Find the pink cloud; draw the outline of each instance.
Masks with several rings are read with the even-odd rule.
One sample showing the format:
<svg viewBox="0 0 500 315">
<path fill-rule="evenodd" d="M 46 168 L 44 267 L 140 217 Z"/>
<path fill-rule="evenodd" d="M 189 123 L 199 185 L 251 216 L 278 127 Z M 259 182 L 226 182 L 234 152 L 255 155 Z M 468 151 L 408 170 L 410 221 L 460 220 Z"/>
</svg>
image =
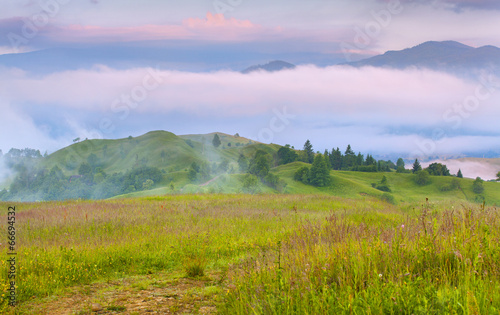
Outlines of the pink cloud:
<svg viewBox="0 0 500 315">
<path fill-rule="evenodd" d="M 260 37 L 264 33 L 264 29 L 248 20 L 238 20 L 234 18 L 225 18 L 223 14 L 213 14 L 208 12 L 205 19 L 195 18 L 189 18 L 184 20 L 181 25 L 145 25 L 134 27 L 104 27 L 88 25 L 71 25 L 59 28 L 59 29 L 48 34 L 51 37 L 60 40 L 72 42 L 85 40 L 94 41 L 125 41 L 148 40 L 187 39 L 206 39 L 219 41 L 246 40 Z"/>
<path fill-rule="evenodd" d="M 219 27 L 240 28 L 259 28 L 248 20 L 243 20 L 241 21 L 234 18 L 226 19 L 223 14 L 213 14 L 208 12 L 205 19 L 193 18 L 189 18 L 183 21 L 183 25 L 184 25 L 190 28 L 206 28 Z"/>
</svg>

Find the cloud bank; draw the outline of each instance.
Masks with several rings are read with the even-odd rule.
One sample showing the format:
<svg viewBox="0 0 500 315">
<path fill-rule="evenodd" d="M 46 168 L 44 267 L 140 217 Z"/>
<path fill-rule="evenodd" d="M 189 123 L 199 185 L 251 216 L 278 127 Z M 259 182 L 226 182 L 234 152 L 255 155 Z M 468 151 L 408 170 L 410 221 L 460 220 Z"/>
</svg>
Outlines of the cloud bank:
<svg viewBox="0 0 500 315">
<path fill-rule="evenodd" d="M 497 148 L 499 133 L 497 122 L 500 112 L 500 84 L 496 78 L 487 77 L 483 83 L 467 81 L 448 74 L 426 70 L 397 70 L 335 66 L 324 68 L 301 66 L 296 69 L 272 73 L 258 72 L 245 75 L 235 72 L 191 73 L 145 68 L 117 70 L 101 66 L 90 70 L 68 71 L 37 77 L 33 77 L 22 71 L 11 69 L 0 69 L 0 82 L 2 123 L 16 121 L 16 125 L 27 126 L 25 137 L 14 133 L 2 139 L 0 148 L 7 151 L 14 142 L 18 147 L 31 146 L 28 134 L 45 149 L 61 140 L 77 136 L 90 137 L 119 137 L 154 128 L 164 129 L 177 133 L 224 131 L 220 126 L 237 126 L 238 130 L 224 130 L 230 133 L 238 132 L 264 142 L 287 143 L 300 147 L 308 137 L 318 150 L 335 146 L 343 147 L 349 143 L 357 150 L 365 152 L 390 153 L 405 153 L 409 156 L 428 157 L 444 155 L 459 155 L 470 152 L 492 150 Z"/>
</svg>

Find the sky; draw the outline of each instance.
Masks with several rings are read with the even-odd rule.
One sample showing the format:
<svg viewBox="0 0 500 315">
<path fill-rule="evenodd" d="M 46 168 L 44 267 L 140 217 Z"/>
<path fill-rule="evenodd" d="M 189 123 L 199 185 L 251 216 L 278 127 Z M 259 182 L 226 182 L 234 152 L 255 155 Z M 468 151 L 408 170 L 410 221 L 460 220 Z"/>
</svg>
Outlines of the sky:
<svg viewBox="0 0 500 315">
<path fill-rule="evenodd" d="M 190 59 L 190 69 L 136 59 L 130 65 L 119 67 L 105 61 L 76 68 L 62 64 L 51 71 L 39 72 L 3 64 L 0 68 L 0 103 L 2 132 L 0 136 L 0 149 L 6 152 L 12 147 L 29 147 L 51 152 L 71 143 L 74 138 L 120 138 L 160 129 L 178 134 L 220 132 L 240 135 L 268 143 L 290 144 L 298 148 L 309 138 L 315 149 L 321 151 L 351 144 L 355 150 L 380 156 L 398 154 L 408 157 L 462 156 L 471 152 L 487 152 L 497 150 L 500 133 L 496 119 L 500 114 L 500 80 L 485 73 L 479 82 L 427 69 L 396 70 L 369 68 L 358 69 L 337 64 L 415 46 L 426 41 L 454 40 L 473 47 L 488 45 L 500 46 L 500 2 L 492 0 L 311 0 L 307 1 L 219 0 L 145 0 L 141 1 L 79 0 L 4 0 L 0 13 L 0 57 L 32 53 L 47 49 L 98 47 L 110 50 L 118 60 L 126 47 L 144 50 L 145 55 L 155 49 L 183 48 L 180 54 L 201 58 L 199 63 L 214 63 L 210 71 L 188 71 L 200 65 Z M 296 69 L 273 73 L 240 74 L 233 68 L 251 66 L 250 62 L 267 63 L 270 56 L 299 64 Z M 208 48 L 218 58 L 207 59 Z"/>
</svg>

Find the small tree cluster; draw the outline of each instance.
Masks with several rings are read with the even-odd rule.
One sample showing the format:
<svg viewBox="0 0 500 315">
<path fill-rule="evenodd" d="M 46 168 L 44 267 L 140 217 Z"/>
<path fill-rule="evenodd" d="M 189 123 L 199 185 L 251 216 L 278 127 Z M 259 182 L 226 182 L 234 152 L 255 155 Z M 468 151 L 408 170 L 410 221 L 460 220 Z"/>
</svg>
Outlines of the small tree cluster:
<svg viewBox="0 0 500 315">
<path fill-rule="evenodd" d="M 330 171 L 322 154 L 318 154 L 314 159 L 313 164 L 310 168 L 306 166 L 299 169 L 294 175 L 294 179 L 298 181 L 318 187 L 324 187 L 330 185 L 331 182 Z"/>
</svg>

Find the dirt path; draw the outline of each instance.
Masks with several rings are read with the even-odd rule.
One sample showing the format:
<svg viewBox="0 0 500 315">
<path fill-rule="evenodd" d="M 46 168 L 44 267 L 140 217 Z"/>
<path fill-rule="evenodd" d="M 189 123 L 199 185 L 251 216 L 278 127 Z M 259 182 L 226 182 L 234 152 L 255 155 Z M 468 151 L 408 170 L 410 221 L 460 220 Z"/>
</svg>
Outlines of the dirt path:
<svg viewBox="0 0 500 315">
<path fill-rule="evenodd" d="M 184 278 L 180 275 L 161 274 L 138 276 L 72 288 L 65 295 L 52 297 L 22 305 L 22 309 L 18 310 L 18 314 L 115 314 L 216 314 L 215 304 L 223 289 L 216 282 L 218 275 L 214 274 L 198 279 Z"/>
<path fill-rule="evenodd" d="M 218 179 L 221 175 L 219 175 L 210 180 L 200 185 L 200 187 L 206 186 Z"/>
</svg>

